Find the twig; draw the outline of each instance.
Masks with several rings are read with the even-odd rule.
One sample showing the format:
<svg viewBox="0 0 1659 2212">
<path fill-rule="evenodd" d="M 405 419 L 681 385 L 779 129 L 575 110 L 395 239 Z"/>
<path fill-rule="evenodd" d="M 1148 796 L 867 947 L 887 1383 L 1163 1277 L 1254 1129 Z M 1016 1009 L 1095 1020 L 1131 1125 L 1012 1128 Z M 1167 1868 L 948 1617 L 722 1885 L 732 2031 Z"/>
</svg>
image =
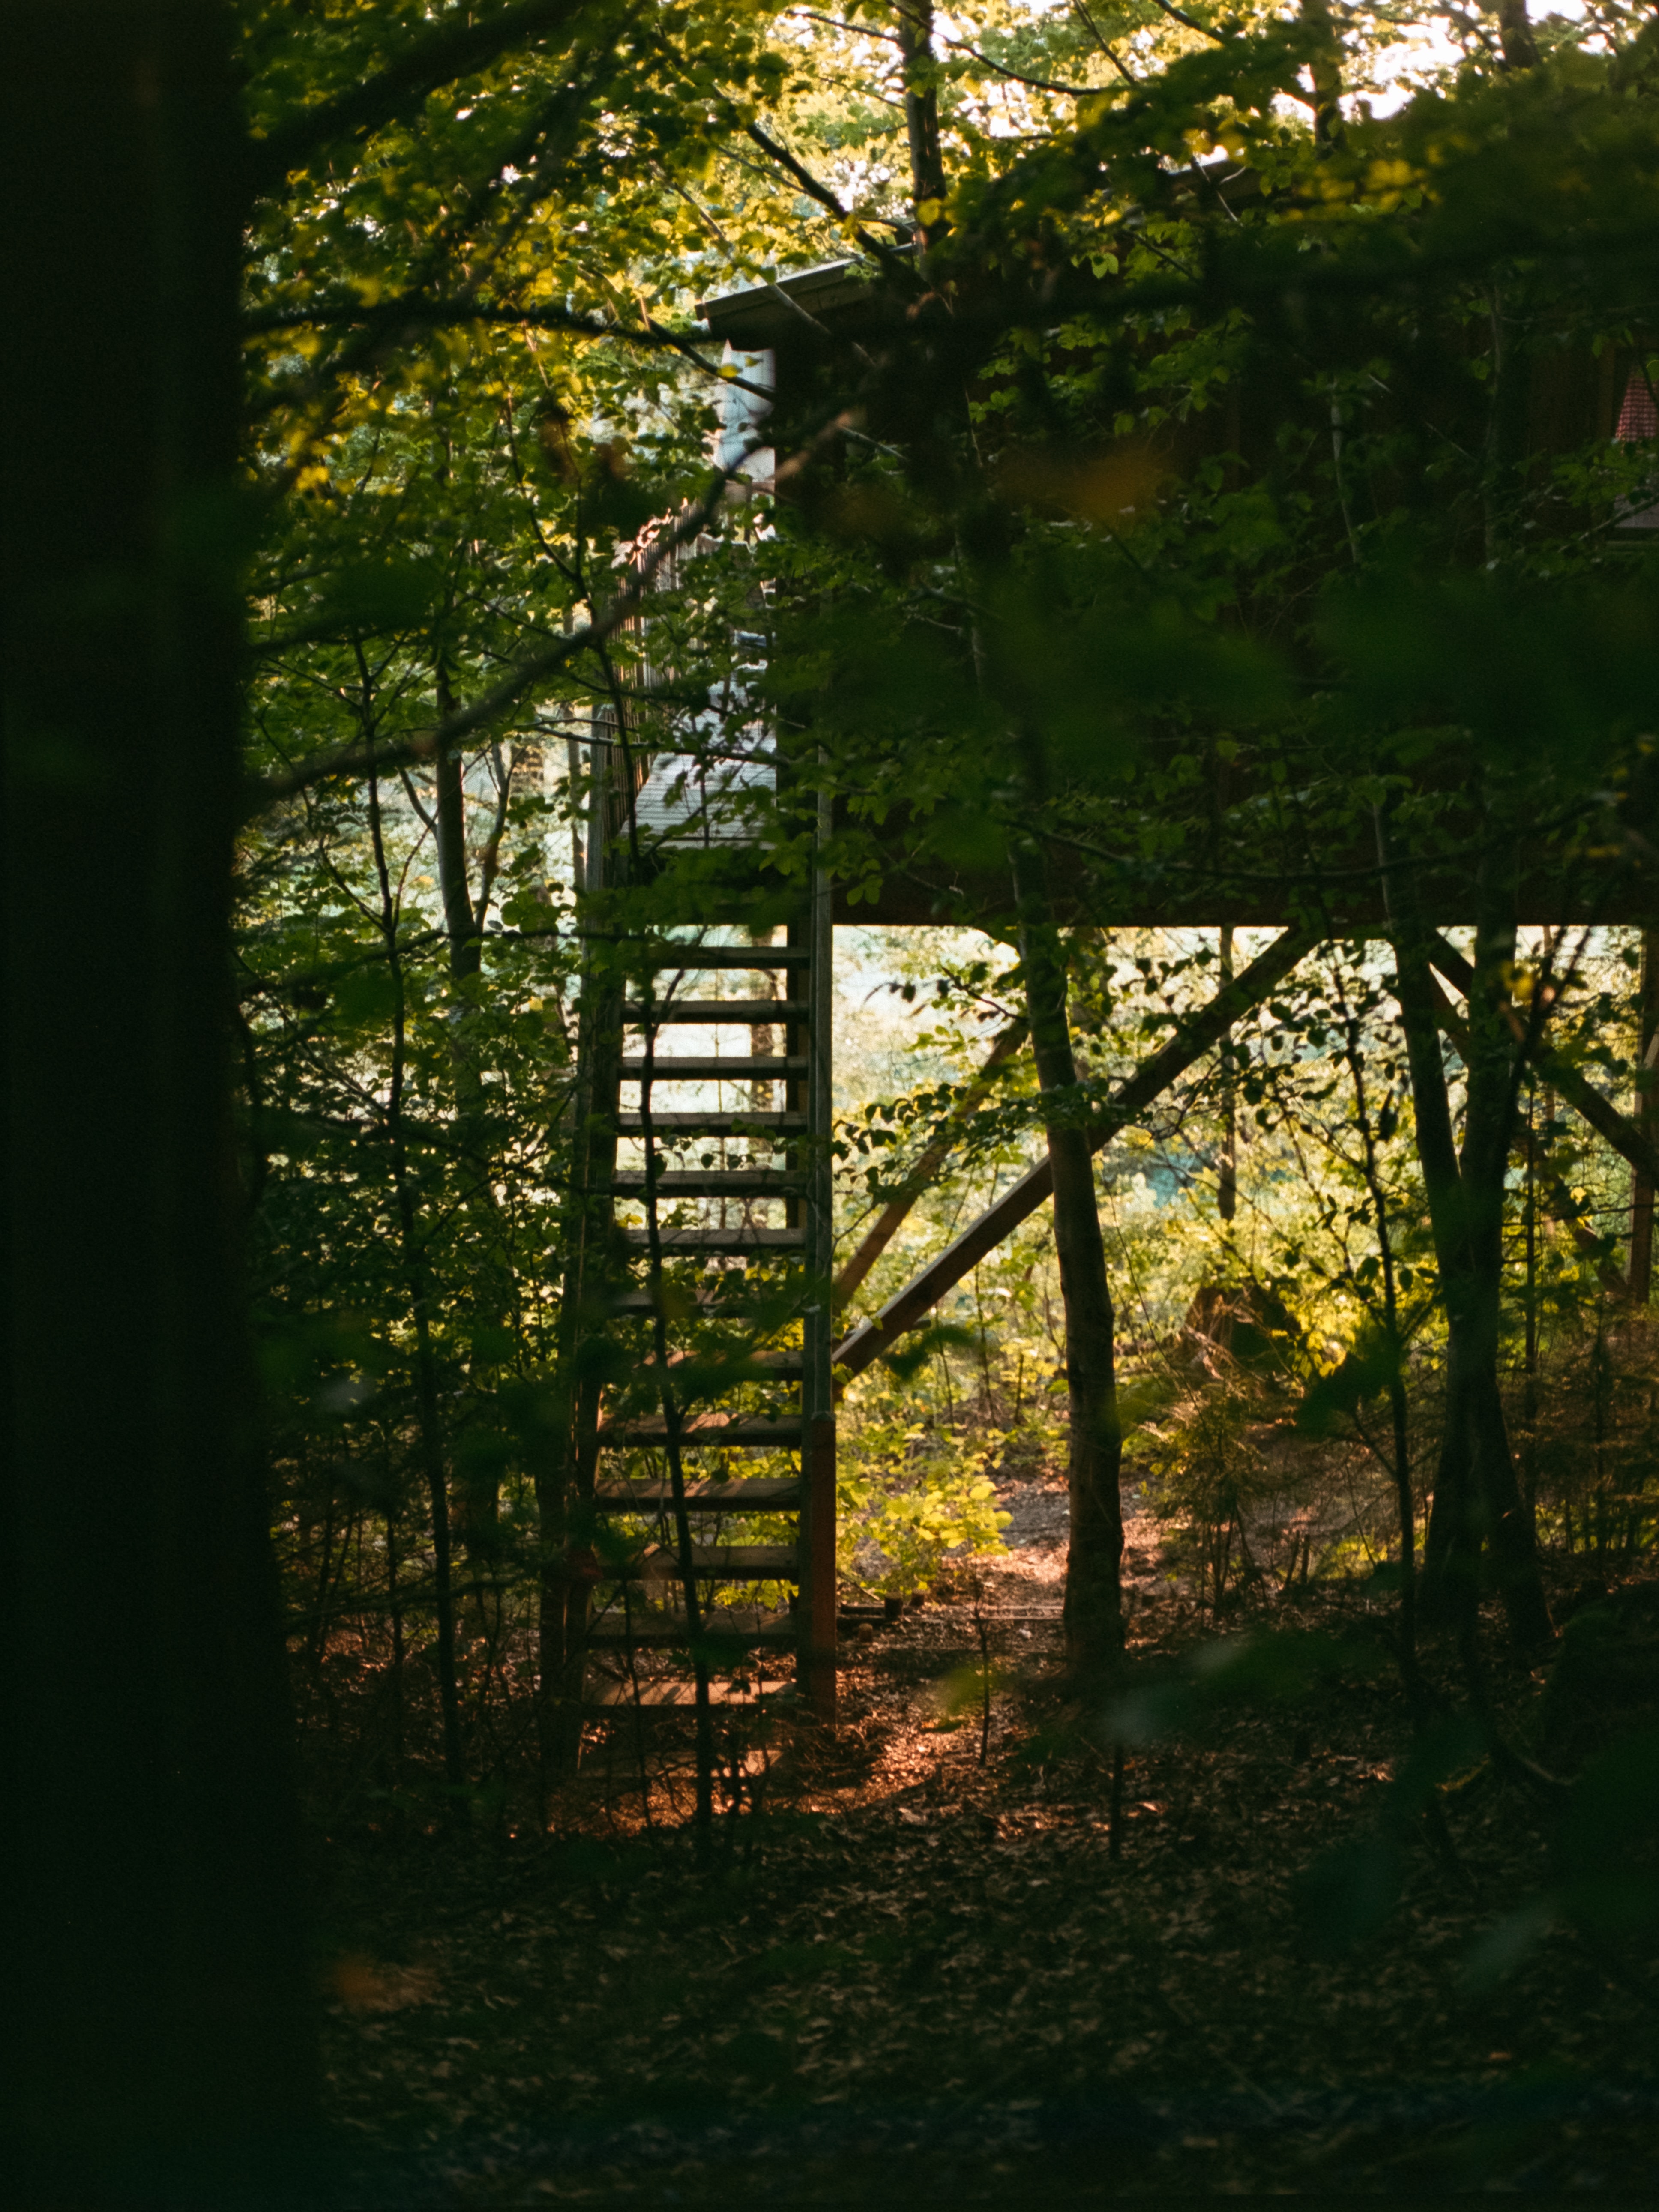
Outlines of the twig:
<svg viewBox="0 0 1659 2212">
<path fill-rule="evenodd" d="M 1171 4 L 1171 0 L 1154 0 L 1154 4 L 1170 19 L 1220 45 L 1224 45 L 1229 42 L 1225 34 L 1216 31 L 1204 25 L 1176 6 Z"/>
<path fill-rule="evenodd" d="M 835 197 L 796 157 L 755 122 L 746 125 L 746 136 L 769 158 L 784 167 L 805 193 L 834 215 L 840 224 L 848 222 L 849 213 Z M 888 266 L 890 270 L 907 269 L 911 265 L 904 251 L 875 239 L 860 222 L 854 232 L 859 245 Z"/>
</svg>

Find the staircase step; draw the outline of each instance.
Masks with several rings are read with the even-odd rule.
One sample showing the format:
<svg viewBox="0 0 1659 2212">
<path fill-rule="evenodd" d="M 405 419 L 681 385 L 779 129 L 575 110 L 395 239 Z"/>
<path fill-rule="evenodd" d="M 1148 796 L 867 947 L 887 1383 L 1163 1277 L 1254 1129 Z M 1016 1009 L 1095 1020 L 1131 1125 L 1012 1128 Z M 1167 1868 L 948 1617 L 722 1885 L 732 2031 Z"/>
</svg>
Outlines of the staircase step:
<svg viewBox="0 0 1659 2212">
<path fill-rule="evenodd" d="M 786 1478 L 728 1482 L 689 1480 L 684 1486 L 687 1511 L 703 1513 L 720 1511 L 768 1511 L 793 1510 L 799 1506 L 805 1492 L 798 1479 Z M 672 1503 L 672 1485 L 666 1481 L 651 1481 L 629 1485 L 601 1485 L 593 1493 L 593 1504 L 601 1511 L 654 1511 Z"/>
<path fill-rule="evenodd" d="M 781 1080 L 805 1074 L 809 1062 L 805 1055 L 770 1056 L 744 1056 L 658 1055 L 648 1068 L 643 1058 L 624 1057 L 620 1063 L 621 1079 L 625 1082 L 643 1082 L 648 1072 L 653 1082 L 691 1080 Z"/>
<path fill-rule="evenodd" d="M 790 1380 L 799 1379 L 805 1374 L 805 1354 L 799 1346 L 777 1350 L 745 1352 L 742 1346 L 725 1341 L 705 1346 L 702 1351 L 686 1350 L 670 1353 L 670 1365 L 677 1368 L 685 1360 L 742 1362 L 746 1370 L 758 1370 L 766 1376 Z M 648 1367 L 655 1364 L 653 1357 L 647 1356 L 645 1364 Z M 721 1309 L 718 1317 L 725 1317 L 728 1310 Z M 705 1311 L 699 1302 L 699 1318 Z M 746 1374 L 742 1379 L 753 1379 Z"/>
<path fill-rule="evenodd" d="M 651 1611 L 635 1611 L 630 1622 L 621 1612 L 608 1613 L 589 1625 L 586 1639 L 589 1648 L 604 1650 L 616 1647 L 665 1648 L 685 1644 L 689 1634 L 683 1617 Z M 754 1647 L 793 1647 L 800 1635 L 794 1618 L 788 1613 L 766 1613 L 750 1608 L 724 1608 L 704 1615 L 702 1631 L 706 1637 L 735 1639 Z"/>
<path fill-rule="evenodd" d="M 794 1546 L 697 1546 L 692 1547 L 690 1563 L 694 1575 L 722 1579 L 796 1580 L 799 1559 Z M 678 1552 L 665 1546 L 648 1547 L 623 1572 L 607 1569 L 604 1580 L 676 1580 L 681 1571 Z"/>
<path fill-rule="evenodd" d="M 797 1415 L 778 1419 L 706 1413 L 690 1417 L 682 1425 L 682 1445 L 687 1449 L 725 1448 L 730 1446 L 799 1447 L 802 1437 L 802 1416 Z M 659 1415 L 600 1425 L 597 1438 L 602 1448 L 617 1449 L 626 1445 L 661 1444 L 666 1441 L 666 1424 Z"/>
<path fill-rule="evenodd" d="M 689 973 L 721 969 L 781 970 L 809 968 L 812 955 L 805 947 L 707 945 L 659 945 L 649 949 L 649 963 L 655 970 L 675 969 Z"/>
<path fill-rule="evenodd" d="M 670 1000 L 647 1006 L 638 1001 L 624 1005 L 622 1015 L 626 1024 L 641 1026 L 649 1024 L 659 1027 L 669 1024 L 730 1024 L 749 1027 L 774 1026 L 808 1020 L 810 1011 L 807 1001 L 798 1000 Z"/>
<path fill-rule="evenodd" d="M 749 1321 L 756 1317 L 763 1289 L 771 1287 L 764 1285 L 747 1285 L 747 1278 L 739 1274 L 733 1295 L 693 1297 L 696 1316 L 700 1320 Z M 611 1297 L 608 1309 L 615 1315 L 651 1315 L 655 1310 L 648 1291 L 627 1291 Z M 674 1286 L 683 1292 L 687 1287 L 683 1279 Z"/>
<path fill-rule="evenodd" d="M 661 1249 L 666 1252 L 733 1253 L 764 1249 L 804 1249 L 806 1231 L 804 1227 L 763 1227 L 744 1225 L 733 1228 L 662 1228 L 658 1234 Z M 649 1249 L 649 1231 L 641 1226 L 623 1231 L 624 1243 L 635 1249 Z"/>
<path fill-rule="evenodd" d="M 804 1194 L 807 1179 L 804 1170 L 714 1169 L 690 1170 L 662 1170 L 657 1176 L 657 1193 L 661 1199 L 684 1195 L 785 1197 Z M 611 1187 L 613 1195 L 644 1196 L 647 1179 L 642 1170 L 624 1170 L 613 1172 Z"/>
<path fill-rule="evenodd" d="M 583 1698 L 583 1710 L 616 1718 L 620 1710 L 636 1710 L 642 1713 L 690 1712 L 696 1709 L 696 1688 L 691 1681 L 653 1681 L 636 1686 L 622 1681 L 592 1691 Z M 793 1680 L 769 1681 L 763 1689 L 738 1689 L 727 1680 L 709 1682 L 709 1704 L 716 1708 L 750 1707 L 794 1692 Z"/>
<path fill-rule="evenodd" d="M 808 1126 L 804 1114 L 762 1109 L 748 1113 L 728 1109 L 703 1110 L 678 1109 L 654 1112 L 651 1117 L 653 1131 L 659 1140 L 684 1133 L 730 1138 L 804 1134 Z M 617 1115 L 618 1135 L 639 1138 L 646 1133 L 641 1115 L 625 1111 Z"/>
</svg>

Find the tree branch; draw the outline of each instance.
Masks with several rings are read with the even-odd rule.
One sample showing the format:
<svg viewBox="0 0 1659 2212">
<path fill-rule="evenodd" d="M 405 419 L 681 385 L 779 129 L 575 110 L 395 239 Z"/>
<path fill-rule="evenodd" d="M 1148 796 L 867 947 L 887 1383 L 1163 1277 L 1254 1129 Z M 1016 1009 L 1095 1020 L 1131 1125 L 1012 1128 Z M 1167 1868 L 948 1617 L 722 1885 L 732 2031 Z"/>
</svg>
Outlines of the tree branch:
<svg viewBox="0 0 1659 2212">
<path fill-rule="evenodd" d="M 771 137 L 758 124 L 751 121 L 746 126 L 746 135 L 768 157 L 785 168 L 805 193 L 844 224 L 848 216 L 834 194 L 785 148 Z M 874 238 L 860 223 L 854 234 L 860 246 L 893 269 L 909 266 L 902 251 Z"/>
<path fill-rule="evenodd" d="M 324 298 L 306 307 L 259 310 L 243 319 L 244 334 L 257 337 L 323 325 L 357 325 L 369 331 L 418 325 L 428 328 L 451 327 L 470 322 L 550 330 L 580 338 L 617 341 L 647 350 L 673 350 L 709 376 L 770 399 L 773 396 L 767 387 L 722 374 L 720 365 L 707 359 L 691 339 L 648 319 L 641 327 L 602 320 L 555 306 L 509 306 L 465 300 L 426 300 L 410 295 L 370 304 L 354 297 Z"/>
<path fill-rule="evenodd" d="M 334 777 L 400 769 L 446 754 L 474 731 L 514 704 L 534 683 L 579 653 L 606 641 L 640 608 L 659 569 L 672 552 L 699 534 L 716 511 L 727 485 L 741 465 L 722 471 L 706 495 L 653 544 L 630 585 L 588 624 L 522 659 L 502 681 L 475 702 L 444 718 L 434 728 L 383 744 L 356 744 L 337 748 L 255 781 L 249 793 L 249 813 Z"/>
<path fill-rule="evenodd" d="M 1076 12 L 1124 82 L 1133 87 L 1138 86 L 1139 81 L 1122 62 L 1115 50 L 1106 40 L 1089 12 L 1084 0 L 1072 0 Z"/>
<path fill-rule="evenodd" d="M 335 141 L 364 137 L 396 118 L 405 105 L 417 101 L 444 85 L 487 67 L 514 45 L 564 24 L 583 14 L 587 0 L 518 0 L 518 4 L 482 13 L 457 10 L 461 19 L 424 40 L 380 71 L 335 98 L 303 110 L 246 147 L 245 181 L 256 196 L 268 191 Z"/>
<path fill-rule="evenodd" d="M 672 349 L 685 343 L 662 326 L 650 322 L 642 328 L 583 315 L 556 306 L 507 306 L 469 300 L 431 300 L 407 295 L 368 303 L 354 295 L 324 295 L 302 307 L 258 310 L 243 319 L 244 334 L 256 337 L 320 325 L 352 324 L 365 325 L 411 324 L 438 327 L 473 321 L 553 330 L 580 337 L 616 338 L 650 349 Z"/>
<path fill-rule="evenodd" d="M 727 467 L 718 470 L 705 495 L 653 544 L 628 586 L 591 623 L 521 659 L 499 684 L 470 705 L 444 718 L 434 728 L 383 744 L 356 744 L 335 748 L 252 781 L 246 792 L 245 815 L 250 817 L 269 805 L 335 777 L 394 770 L 441 757 L 517 702 L 531 686 L 580 653 L 603 644 L 642 606 L 658 572 L 672 553 L 696 538 L 717 513 L 727 486 L 740 476 L 744 465 L 760 447 L 757 441 Z M 838 414 L 774 475 L 775 484 L 799 471 L 816 452 L 848 427 L 846 416 Z"/>
<path fill-rule="evenodd" d="M 1201 23 L 1168 0 L 1154 0 L 1154 3 L 1164 15 L 1175 21 L 1218 44 L 1228 44 L 1226 34 L 1218 32 Z"/>
<path fill-rule="evenodd" d="M 1067 84 L 1028 76 L 1007 65 L 998 62 L 967 40 L 950 38 L 946 36 L 943 42 L 952 50 L 966 53 L 1000 76 L 1030 88 L 1070 97 L 1090 97 L 1106 88 L 1096 86 Z"/>
</svg>

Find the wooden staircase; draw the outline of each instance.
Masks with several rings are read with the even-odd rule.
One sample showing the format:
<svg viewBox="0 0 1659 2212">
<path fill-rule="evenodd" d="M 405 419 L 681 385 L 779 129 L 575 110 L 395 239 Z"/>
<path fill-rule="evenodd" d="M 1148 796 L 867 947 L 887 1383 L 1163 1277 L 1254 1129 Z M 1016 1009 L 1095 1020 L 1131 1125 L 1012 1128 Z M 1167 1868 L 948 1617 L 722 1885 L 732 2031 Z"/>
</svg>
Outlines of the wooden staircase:
<svg viewBox="0 0 1659 2212">
<path fill-rule="evenodd" d="M 580 1703 L 588 1717 L 702 1712 L 716 1706 L 781 1702 L 833 1723 L 836 1676 L 836 1446 L 831 1377 L 830 906 L 827 880 L 817 872 L 783 937 L 734 944 L 735 929 L 655 932 L 616 944 L 612 957 L 624 978 L 623 1050 L 592 1104 L 616 1134 L 594 1150 L 595 1197 L 609 1200 L 612 1258 L 606 1329 L 617 1355 L 590 1418 L 588 1525 L 594 1530 Z M 722 996 L 721 985 L 740 978 L 741 995 Z"/>
</svg>

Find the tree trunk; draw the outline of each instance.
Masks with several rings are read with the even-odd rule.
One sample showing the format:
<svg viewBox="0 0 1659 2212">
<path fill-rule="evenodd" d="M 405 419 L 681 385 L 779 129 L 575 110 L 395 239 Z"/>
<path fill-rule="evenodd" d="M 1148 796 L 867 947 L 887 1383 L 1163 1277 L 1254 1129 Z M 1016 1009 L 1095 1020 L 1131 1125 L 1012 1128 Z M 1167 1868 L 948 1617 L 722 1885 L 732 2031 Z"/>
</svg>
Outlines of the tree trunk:
<svg viewBox="0 0 1659 2212">
<path fill-rule="evenodd" d="M 938 218 L 921 212 L 943 198 L 945 185 L 936 87 L 932 79 L 933 15 L 933 0 L 900 0 L 896 13 L 897 39 L 904 70 L 906 115 L 916 246 L 924 252 L 938 233 Z"/>
<path fill-rule="evenodd" d="M 1108 1283 L 1089 1139 L 1079 1099 L 1068 1023 L 1064 953 L 1053 916 L 1043 855 L 1035 842 L 1016 842 L 1011 857 L 1019 919 L 1019 945 L 1033 1054 L 1045 1104 L 1056 1248 L 1066 1322 L 1069 1425 L 1070 1537 L 1064 1612 L 1068 1657 L 1079 1674 L 1094 1678 L 1110 1671 L 1121 1656 L 1123 1636 L 1121 1575 L 1123 1535 L 1121 1500 L 1121 1431 L 1115 1391 L 1115 1318 Z"/>
<path fill-rule="evenodd" d="M 1218 1175 L 1218 1215 L 1223 1222 L 1231 1225 L 1237 1215 L 1238 1125 L 1237 1060 L 1231 1028 L 1222 1040 L 1218 1053 L 1222 1089 L 1223 1133 Z M 1222 926 L 1218 934 L 1218 970 L 1221 989 L 1227 989 L 1234 981 L 1234 931 L 1231 926 Z"/>
<path fill-rule="evenodd" d="M 623 984 L 605 936 L 593 924 L 597 904 L 617 874 L 607 819 L 612 799 L 608 748 L 594 747 L 583 906 L 590 927 L 579 1009 L 576 1077 L 571 1104 L 563 1273 L 556 1346 L 552 1416 L 535 1476 L 540 1570 L 538 1648 L 540 1688 L 538 1747 L 544 1804 L 550 1805 L 560 1781 L 575 1770 L 580 1740 L 580 1698 L 596 1525 L 592 1498 L 598 1457 L 597 1433 L 602 1377 L 593 1355 L 602 1347 L 605 1295 L 611 1275 L 616 1235 L 610 1187 L 616 1161 L 618 1065 L 622 1054 Z"/>
<path fill-rule="evenodd" d="M 452 1816 L 458 1812 L 465 1774 L 461 1735 L 453 1587 L 451 1503 L 431 1327 L 433 1276 L 420 1232 L 420 1203 L 410 1174 L 403 1115 L 407 1061 L 407 1000 L 399 939 L 400 917 L 384 838 L 378 779 L 371 773 L 368 783 L 368 817 L 380 896 L 379 920 L 393 992 L 392 1048 L 385 1118 L 399 1225 L 400 1250 L 416 1340 L 415 1368 L 419 1455 L 426 1489 L 433 1536 L 435 1671 L 439 1691 L 446 1778 Z M 372 703 L 365 701 L 365 727 L 372 731 Z"/>
<path fill-rule="evenodd" d="M 14 2204 L 234 2202 L 256 2177 L 283 2196 L 282 2164 L 314 2105 L 314 2035 L 300 1913 L 290 1728 L 242 1299 L 228 1081 L 231 862 L 238 787 L 237 349 L 240 146 L 226 15 L 211 4 L 0 0 L 8 346 L 0 722 L 5 747 L 3 1232 L 6 1284 L 3 1396 L 5 1919 L 0 2161 Z"/>
<path fill-rule="evenodd" d="M 432 819 L 453 995 L 447 1016 L 457 1109 L 456 1142 L 462 1181 L 460 1200 L 467 1222 L 468 1300 L 473 1329 L 468 1370 L 475 1400 L 489 1396 L 500 1355 L 490 1346 L 505 1328 L 508 1310 L 501 1256 L 505 1237 L 492 1176 L 488 1092 L 482 1079 L 478 989 L 468 989 L 481 977 L 483 933 L 510 798 L 512 771 L 495 756 L 500 779 L 494 823 L 478 856 L 480 887 L 475 902 L 468 852 L 464 763 L 459 752 L 441 757 L 434 765 L 434 806 Z M 493 1459 L 483 1458 L 457 1467 L 454 1499 L 457 1532 L 473 1565 L 495 1577 L 501 1549 L 499 1473 Z M 442 660 L 436 669 L 436 701 L 441 719 L 447 719 L 455 704 Z M 495 1630 L 499 1631 L 499 1583 Z"/>
<path fill-rule="evenodd" d="M 481 950 L 472 910 L 466 855 L 464 765 L 459 752 L 439 757 L 434 768 L 436 858 L 453 978 L 459 982 L 478 974 Z M 453 697 L 447 682 L 440 676 L 437 694 L 441 719 L 453 711 Z"/>
<path fill-rule="evenodd" d="M 1538 52 L 1526 0 L 1500 0 L 1498 9 L 1501 49 L 1505 70 L 1515 70 L 1537 66 Z"/>
<path fill-rule="evenodd" d="M 1342 82 L 1341 72 L 1342 46 L 1332 19 L 1328 0 L 1300 0 L 1299 19 L 1315 41 L 1309 64 L 1314 137 L 1320 148 L 1328 147 L 1340 131 Z"/>
<path fill-rule="evenodd" d="M 1503 1209 L 1516 1096 L 1515 1048 L 1499 1004 L 1499 986 L 1516 950 L 1513 866 L 1506 857 L 1487 858 L 1480 871 L 1474 982 L 1470 989 L 1464 1142 L 1461 1158 L 1455 1148 L 1428 956 L 1428 934 L 1418 912 L 1410 865 L 1395 851 L 1384 821 L 1378 828 L 1421 1162 L 1448 1328 L 1445 1418 L 1425 1555 L 1422 1597 L 1425 1619 L 1469 1622 L 1477 1601 L 1480 1553 L 1488 1547 L 1512 1638 L 1527 1653 L 1547 1642 L 1552 1632 L 1531 1521 L 1522 1499 L 1498 1379 L 1501 1310 Z"/>
<path fill-rule="evenodd" d="M 1522 1499 L 1498 1378 L 1500 1347 L 1504 1214 L 1509 1162 L 1516 1125 L 1519 1083 L 1516 1048 L 1502 1010 L 1516 951 L 1516 889 L 1513 847 L 1492 834 L 1497 829 L 1490 809 L 1486 817 L 1489 842 L 1478 874 L 1480 913 L 1474 951 L 1476 985 L 1469 1001 L 1470 1062 L 1467 1083 L 1464 1142 L 1459 1163 L 1464 1218 L 1468 1224 L 1469 1276 L 1463 1298 L 1470 1353 L 1472 1455 L 1483 1528 L 1513 1641 L 1524 1652 L 1547 1645 L 1553 1633 L 1531 1517 Z"/>
</svg>

